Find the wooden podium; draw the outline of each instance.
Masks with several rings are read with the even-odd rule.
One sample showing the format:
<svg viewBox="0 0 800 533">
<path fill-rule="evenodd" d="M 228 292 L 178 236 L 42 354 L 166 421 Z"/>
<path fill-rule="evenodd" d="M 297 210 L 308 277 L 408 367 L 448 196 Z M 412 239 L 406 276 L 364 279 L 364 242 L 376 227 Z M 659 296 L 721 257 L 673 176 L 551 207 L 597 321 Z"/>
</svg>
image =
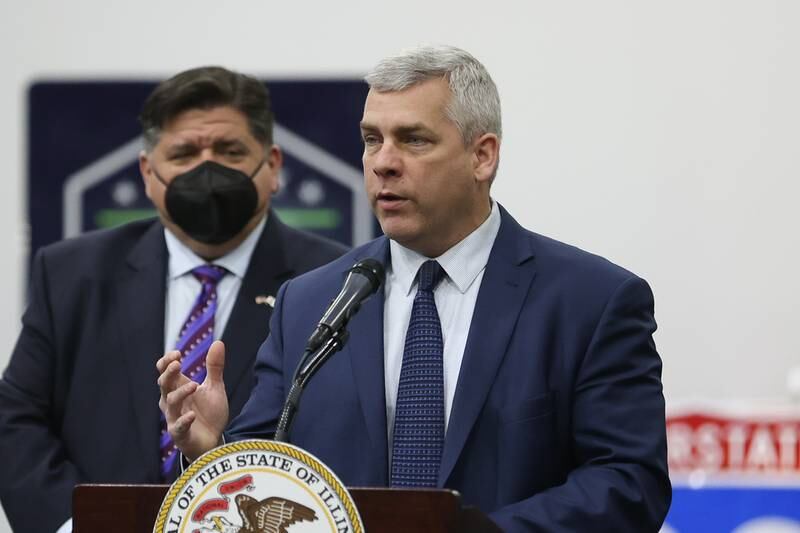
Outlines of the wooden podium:
<svg viewBox="0 0 800 533">
<path fill-rule="evenodd" d="M 360 488 L 349 488 L 350 492 L 362 518 L 366 533 L 500 533 L 500 529 L 476 508 L 462 507 L 458 493 L 447 490 L 411 490 Z M 162 501 L 169 487 L 165 485 L 78 485 L 73 492 L 73 533 L 151 533 Z"/>
</svg>

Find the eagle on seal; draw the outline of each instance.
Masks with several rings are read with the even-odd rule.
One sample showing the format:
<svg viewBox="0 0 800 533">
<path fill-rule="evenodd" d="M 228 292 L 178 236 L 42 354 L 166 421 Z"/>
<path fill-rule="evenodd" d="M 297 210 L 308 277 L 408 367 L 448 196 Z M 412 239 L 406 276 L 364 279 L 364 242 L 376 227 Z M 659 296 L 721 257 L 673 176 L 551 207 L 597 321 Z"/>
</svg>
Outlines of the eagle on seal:
<svg viewBox="0 0 800 533">
<path fill-rule="evenodd" d="M 241 494 L 236 496 L 235 501 L 237 505 L 239 514 L 244 524 L 238 533 L 288 533 L 287 527 L 299 521 L 317 521 L 316 513 L 312 509 L 293 501 L 278 497 L 270 497 L 259 501 L 247 495 Z"/>
</svg>

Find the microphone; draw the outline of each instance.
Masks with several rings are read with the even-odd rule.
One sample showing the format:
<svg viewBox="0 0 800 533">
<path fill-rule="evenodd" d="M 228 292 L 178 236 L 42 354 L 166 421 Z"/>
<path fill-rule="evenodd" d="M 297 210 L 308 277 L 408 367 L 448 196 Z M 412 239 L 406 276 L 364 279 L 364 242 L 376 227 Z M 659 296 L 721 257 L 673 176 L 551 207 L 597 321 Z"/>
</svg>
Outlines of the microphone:
<svg viewBox="0 0 800 533">
<path fill-rule="evenodd" d="M 378 290 L 384 281 L 385 273 L 383 265 L 375 259 L 367 258 L 358 262 L 350 269 L 343 286 L 337 297 L 332 302 L 322 317 L 317 327 L 308 340 L 306 350 L 308 352 L 315 352 L 338 331 L 345 327 L 350 318 L 357 312 L 362 302 Z"/>
<path fill-rule="evenodd" d="M 274 437 L 275 441 L 288 442 L 290 426 L 299 407 L 300 399 L 306 384 L 330 357 L 344 346 L 348 337 L 346 326 L 349 320 L 358 310 L 362 302 L 378 290 L 384 280 L 385 274 L 383 265 L 375 259 L 365 259 L 358 262 L 350 269 L 340 292 L 327 309 L 314 332 L 309 338 L 305 352 L 301 357 L 292 380 L 292 385 L 286 399 Z"/>
</svg>

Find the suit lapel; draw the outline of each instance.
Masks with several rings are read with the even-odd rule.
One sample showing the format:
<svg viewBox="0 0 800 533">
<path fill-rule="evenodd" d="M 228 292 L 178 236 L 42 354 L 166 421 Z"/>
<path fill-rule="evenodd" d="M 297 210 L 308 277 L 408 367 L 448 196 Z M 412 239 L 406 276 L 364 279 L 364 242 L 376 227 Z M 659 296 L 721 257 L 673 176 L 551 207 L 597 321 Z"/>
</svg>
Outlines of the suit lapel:
<svg viewBox="0 0 800 533">
<path fill-rule="evenodd" d="M 226 346 L 226 363 L 224 371 L 224 379 L 227 391 L 234 391 L 245 377 L 251 375 L 254 356 L 261 344 L 267 337 L 272 308 L 263 302 L 263 297 L 276 295 L 281 284 L 294 274 L 286 255 L 283 240 L 283 224 L 271 213 L 251 257 L 249 264 L 235 303 L 221 338 Z"/>
<path fill-rule="evenodd" d="M 126 260 L 126 268 L 109 288 L 112 294 L 112 309 L 117 310 L 120 347 L 126 366 L 126 373 L 130 382 L 135 427 L 143 450 L 152 450 L 160 431 L 156 361 L 163 355 L 167 266 L 167 251 L 161 223 L 154 223 L 134 246 Z M 270 216 L 255 249 L 223 336 L 229 354 L 255 353 L 267 334 L 271 309 L 262 303 L 256 304 L 256 296 L 275 295 L 281 283 L 291 275 L 283 248 L 281 229 L 282 225 L 275 216 Z M 226 359 L 224 375 L 227 390 L 232 391 L 250 369 L 251 358 L 232 355 Z M 158 477 L 159 457 L 155 453 L 151 459 L 154 479 Z M 262 328 L 252 327 L 253 322 L 263 324 Z"/>
<path fill-rule="evenodd" d="M 438 484 L 443 487 L 453 469 L 464 446 L 468 436 L 482 409 L 503 359 L 519 315 L 535 273 L 532 249 L 524 231 L 510 215 L 501 207 L 501 226 L 491 252 L 478 295 L 460 371 L 446 436 Z"/>
<path fill-rule="evenodd" d="M 165 299 L 167 256 L 162 224 L 154 223 L 133 248 L 126 261 L 126 269 L 111 286 L 112 295 L 112 309 L 118 317 L 119 347 L 127 368 L 126 373 L 130 382 L 131 400 L 135 420 L 131 421 L 135 428 L 143 450 L 153 450 L 160 429 L 156 361 L 163 355 Z M 158 477 L 159 457 L 157 453 L 148 459 L 151 463 L 152 477 Z"/>
<path fill-rule="evenodd" d="M 376 471 L 380 473 L 376 483 L 386 484 L 388 480 L 388 449 L 384 383 L 384 353 L 383 328 L 384 290 L 382 286 L 376 294 L 364 303 L 359 311 L 351 320 L 348 326 L 351 336 L 343 351 L 349 354 L 355 383 L 373 452 L 372 456 L 377 458 Z M 388 239 L 382 237 L 366 248 L 354 262 L 368 257 L 377 258 L 383 265 L 388 265 L 389 253 Z"/>
</svg>

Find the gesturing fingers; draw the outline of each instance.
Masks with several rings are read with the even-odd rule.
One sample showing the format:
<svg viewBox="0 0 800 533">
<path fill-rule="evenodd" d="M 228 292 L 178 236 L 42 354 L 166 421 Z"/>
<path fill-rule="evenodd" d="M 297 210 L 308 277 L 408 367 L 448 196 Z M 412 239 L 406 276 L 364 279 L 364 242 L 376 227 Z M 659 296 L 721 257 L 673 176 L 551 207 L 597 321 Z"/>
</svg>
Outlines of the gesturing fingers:
<svg viewBox="0 0 800 533">
<path fill-rule="evenodd" d="M 176 360 L 169 360 L 157 381 L 162 395 L 165 396 L 174 390 L 190 381 L 187 377 L 181 374 L 181 364 Z"/>
<path fill-rule="evenodd" d="M 162 392 L 162 400 L 160 400 L 160 404 L 164 413 L 168 424 L 172 421 L 176 420 L 184 414 L 186 401 L 197 389 L 198 384 L 192 381 L 188 381 L 179 387 L 169 392 L 165 396 Z"/>
<path fill-rule="evenodd" d="M 168 430 L 173 439 L 176 444 L 181 442 L 182 440 L 187 434 L 191 425 L 195 418 L 195 413 L 192 411 L 188 411 L 179 417 L 170 424 L 168 422 Z"/>
<path fill-rule="evenodd" d="M 220 341 L 214 341 L 210 347 L 206 357 L 206 364 L 207 374 L 204 381 L 212 385 L 220 386 L 224 387 L 223 376 L 225 357 L 225 349 L 224 344 Z"/>
<path fill-rule="evenodd" d="M 157 361 L 156 366 L 159 373 L 163 373 L 164 369 L 173 361 L 179 360 L 181 356 L 181 351 L 173 350 L 166 353 Z"/>
</svg>

